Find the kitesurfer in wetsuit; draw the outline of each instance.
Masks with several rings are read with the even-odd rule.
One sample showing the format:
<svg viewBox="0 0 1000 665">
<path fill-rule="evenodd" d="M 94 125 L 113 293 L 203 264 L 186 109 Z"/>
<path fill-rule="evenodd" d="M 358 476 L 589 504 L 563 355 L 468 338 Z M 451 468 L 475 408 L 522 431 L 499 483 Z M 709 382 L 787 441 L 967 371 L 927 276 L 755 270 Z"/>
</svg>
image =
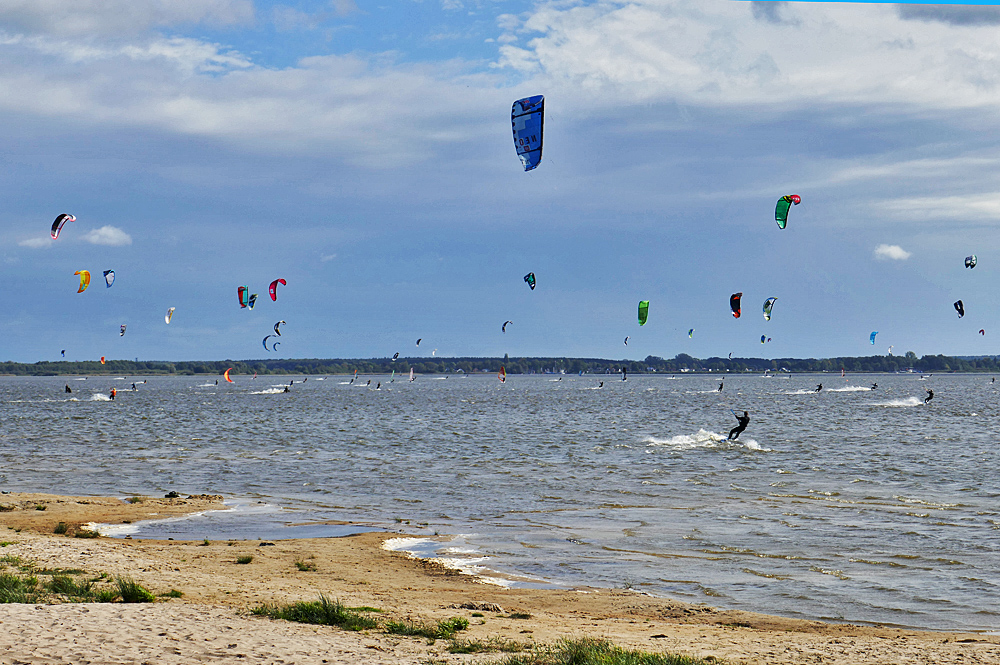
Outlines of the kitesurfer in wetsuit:
<svg viewBox="0 0 1000 665">
<path fill-rule="evenodd" d="M 131 386 L 131 390 L 134 391 L 138 390 L 137 389 L 136 384 L 133 382 Z"/>
<path fill-rule="evenodd" d="M 599 384 L 599 388 L 603 388 L 603 383 L 605 382 L 601 381 Z"/>
<path fill-rule="evenodd" d="M 929 403 L 933 398 L 934 394 L 933 390 L 929 389 L 926 389 L 927 395 L 927 396 L 924 401 L 925 404 Z"/>
<path fill-rule="evenodd" d="M 622 367 L 622 372 L 623 376 L 622 381 L 627 381 L 627 369 L 624 367 Z"/>
<path fill-rule="evenodd" d="M 743 416 L 736 416 L 738 423 L 737 427 L 733 428 L 730 432 L 726 440 L 735 440 L 748 426 L 750 419 L 747 411 L 744 411 Z"/>
<path fill-rule="evenodd" d="M 289 386 L 285 386 L 284 388 L 284 392 L 289 394 L 290 390 Z"/>
<path fill-rule="evenodd" d="M 871 391 L 872 389 L 873 391 L 877 389 L 877 382 L 873 384 L 871 387 Z"/>
<path fill-rule="evenodd" d="M 719 393 L 723 391 L 724 383 L 725 382 L 720 382 L 718 389 Z"/>
<path fill-rule="evenodd" d="M 110 400 L 114 401 L 116 398 L 116 392 L 117 392 L 115 388 L 110 389 Z"/>
<path fill-rule="evenodd" d="M 376 390 L 380 390 L 381 386 L 380 382 L 378 382 L 377 385 Z"/>
<path fill-rule="evenodd" d="M 817 388 L 816 388 L 815 392 L 821 392 L 823 388 L 822 384 L 818 384 Z"/>
<path fill-rule="evenodd" d="M 72 391 L 68 384 L 66 384 L 65 389 L 65 393 L 72 393 Z"/>
</svg>

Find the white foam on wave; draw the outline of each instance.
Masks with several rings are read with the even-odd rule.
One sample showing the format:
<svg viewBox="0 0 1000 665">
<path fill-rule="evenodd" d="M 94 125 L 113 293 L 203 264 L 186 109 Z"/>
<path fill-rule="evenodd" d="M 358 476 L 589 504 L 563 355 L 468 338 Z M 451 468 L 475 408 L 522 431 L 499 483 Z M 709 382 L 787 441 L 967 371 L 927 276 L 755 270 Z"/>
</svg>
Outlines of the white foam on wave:
<svg viewBox="0 0 1000 665">
<path fill-rule="evenodd" d="M 90 401 L 111 401 L 109 396 L 101 393 L 97 393 L 90 396 Z"/>
<path fill-rule="evenodd" d="M 214 384 L 209 383 L 205 383 L 203 384 L 199 384 L 195 387 L 213 387 L 216 385 Z"/>
<path fill-rule="evenodd" d="M 801 390 L 791 391 L 786 391 L 782 394 L 789 395 L 799 395 L 812 394 L 818 392 L 814 389 L 808 390 L 802 389 Z"/>
<path fill-rule="evenodd" d="M 872 388 L 865 386 L 843 386 L 845 387 L 825 389 L 825 391 L 832 392 L 852 392 L 863 391 L 870 392 Z"/>
<path fill-rule="evenodd" d="M 699 448 L 734 448 L 742 447 L 752 451 L 770 452 L 771 449 L 763 447 L 756 441 L 752 439 L 744 439 L 730 440 L 724 435 L 701 429 L 697 433 L 690 435 L 678 435 L 666 439 L 650 436 L 644 437 L 643 442 L 650 446 L 661 446 L 668 447 L 678 450 L 685 450 Z"/>
<path fill-rule="evenodd" d="M 351 383 L 350 381 L 347 381 L 343 382 L 339 382 L 339 385 L 351 385 Z"/>
<path fill-rule="evenodd" d="M 275 386 L 274 388 L 270 388 L 258 391 L 251 391 L 250 394 L 258 395 L 267 394 L 277 394 L 285 392 L 283 387 L 279 388 Z"/>
<path fill-rule="evenodd" d="M 382 548 L 386 550 L 406 553 L 409 558 L 434 561 L 445 567 L 476 577 L 481 582 L 507 588 L 512 587 L 515 581 L 483 574 L 487 568 L 481 564 L 485 563 L 490 557 L 483 555 L 475 549 L 460 547 L 450 547 L 438 548 L 434 546 L 443 544 L 439 539 L 411 537 L 389 538 L 382 543 Z M 432 551 L 436 553 L 450 554 L 454 556 L 426 556 Z"/>
<path fill-rule="evenodd" d="M 893 407 L 914 407 L 923 405 L 923 401 L 916 397 L 908 397 L 906 398 L 893 399 L 885 402 L 878 402 L 872 403 L 872 406 Z"/>
</svg>

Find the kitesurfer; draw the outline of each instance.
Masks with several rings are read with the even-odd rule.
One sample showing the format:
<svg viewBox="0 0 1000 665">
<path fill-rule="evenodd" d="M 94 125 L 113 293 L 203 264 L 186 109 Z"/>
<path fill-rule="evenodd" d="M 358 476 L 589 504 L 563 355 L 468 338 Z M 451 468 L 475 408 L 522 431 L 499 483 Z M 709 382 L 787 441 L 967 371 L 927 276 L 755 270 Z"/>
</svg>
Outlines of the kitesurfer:
<svg viewBox="0 0 1000 665">
<path fill-rule="evenodd" d="M 290 390 L 289 386 L 285 386 L 284 388 L 284 392 L 289 394 Z"/>
<path fill-rule="evenodd" d="M 599 388 L 603 388 L 603 383 L 605 382 L 601 381 L 599 384 Z"/>
<path fill-rule="evenodd" d="M 215 385 L 218 385 L 218 381 L 216 378 L 215 383 Z"/>
<path fill-rule="evenodd" d="M 66 384 L 65 389 L 65 393 L 72 393 L 72 391 L 68 384 Z"/>
<path fill-rule="evenodd" d="M 622 381 L 627 381 L 627 369 L 626 367 L 622 367 L 622 372 L 623 376 Z"/>
<path fill-rule="evenodd" d="M 113 401 L 116 399 L 116 392 L 117 392 L 115 388 L 110 389 L 110 400 Z"/>
<path fill-rule="evenodd" d="M 379 381 L 377 384 L 376 390 L 380 390 L 381 389 L 381 385 Z"/>
<path fill-rule="evenodd" d="M 738 423 L 737 427 L 733 428 L 730 432 L 726 440 L 736 440 L 741 433 L 746 429 L 749 423 L 750 419 L 747 411 L 744 411 L 743 416 L 736 416 Z"/>
<path fill-rule="evenodd" d="M 875 384 L 874 382 L 870 389 L 874 391 L 875 390 L 877 389 L 877 381 Z"/>
<path fill-rule="evenodd" d="M 366 384 L 366 386 L 370 386 L 370 380 L 368 380 Z"/>
<path fill-rule="evenodd" d="M 818 384 L 817 388 L 816 388 L 815 392 L 821 392 L 823 388 L 822 384 Z"/>
<path fill-rule="evenodd" d="M 724 382 L 720 382 L 718 389 L 718 392 L 722 392 L 724 387 Z"/>
<path fill-rule="evenodd" d="M 926 389 L 927 395 L 927 396 L 924 401 L 925 404 L 929 403 L 934 397 L 934 393 L 932 389 Z"/>
<path fill-rule="evenodd" d="M 137 389 L 136 384 L 133 382 L 131 386 L 131 390 L 134 391 L 138 390 Z"/>
</svg>

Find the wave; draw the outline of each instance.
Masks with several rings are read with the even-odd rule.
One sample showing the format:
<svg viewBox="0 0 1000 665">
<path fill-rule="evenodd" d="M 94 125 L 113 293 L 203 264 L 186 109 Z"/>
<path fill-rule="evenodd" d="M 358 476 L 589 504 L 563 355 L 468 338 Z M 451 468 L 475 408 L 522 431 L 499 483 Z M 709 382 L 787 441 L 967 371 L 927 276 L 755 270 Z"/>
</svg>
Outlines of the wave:
<svg viewBox="0 0 1000 665">
<path fill-rule="evenodd" d="M 813 394 L 817 392 L 815 389 L 808 389 L 810 390 L 803 389 L 793 391 L 786 391 L 782 394 L 787 395 L 800 395 Z"/>
<path fill-rule="evenodd" d="M 831 392 L 854 392 L 861 391 L 870 392 L 872 388 L 865 386 L 844 386 L 846 387 L 836 388 L 824 389 L 824 391 Z"/>
<path fill-rule="evenodd" d="M 265 394 L 277 394 L 285 392 L 283 387 L 275 387 L 257 391 L 251 391 L 250 394 L 258 395 Z"/>
<path fill-rule="evenodd" d="M 923 405 L 923 401 L 916 397 L 908 397 L 906 398 L 895 399 L 884 402 L 878 402 L 872 403 L 872 406 L 893 407 L 910 407 Z"/>
<path fill-rule="evenodd" d="M 214 387 L 215 385 L 216 384 L 206 383 L 204 384 L 199 384 L 195 387 Z"/>
<path fill-rule="evenodd" d="M 690 435 L 678 435 L 666 439 L 648 436 L 642 440 L 649 446 L 665 446 L 680 450 L 699 448 L 722 448 L 726 449 L 742 447 L 754 451 L 768 452 L 772 449 L 763 447 L 756 441 L 752 439 L 739 439 L 731 441 L 724 435 L 701 429 L 697 433 Z"/>
<path fill-rule="evenodd" d="M 97 393 L 90 396 L 90 401 L 111 401 L 109 396 L 101 393 Z"/>
</svg>

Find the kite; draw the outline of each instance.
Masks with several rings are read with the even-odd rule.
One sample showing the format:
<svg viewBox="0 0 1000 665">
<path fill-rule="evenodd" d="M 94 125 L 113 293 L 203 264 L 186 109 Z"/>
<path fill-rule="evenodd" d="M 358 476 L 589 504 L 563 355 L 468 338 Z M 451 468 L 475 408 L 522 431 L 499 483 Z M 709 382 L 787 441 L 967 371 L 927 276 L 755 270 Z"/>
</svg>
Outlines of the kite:
<svg viewBox="0 0 1000 665">
<path fill-rule="evenodd" d="M 506 374 L 505 370 L 503 366 L 502 365 L 498 374 L 498 379 L 499 379 L 501 383 L 505 383 L 506 379 Z"/>
<path fill-rule="evenodd" d="M 223 375 L 226 381 L 230 383 L 234 383 L 234 381 L 230 378 L 229 373 L 232 369 L 232 366 L 225 371 Z"/>
<path fill-rule="evenodd" d="M 287 323 L 283 320 L 281 320 L 274 324 L 274 329 L 275 335 L 280 336 L 281 336 L 280 329 L 279 331 L 279 326 L 284 324 Z"/>
<path fill-rule="evenodd" d="M 642 300 L 644 301 L 639 301 L 638 308 L 638 321 L 640 326 L 644 326 L 647 321 L 648 315 L 649 301 Z"/>
<path fill-rule="evenodd" d="M 422 338 L 418 338 L 418 340 L 416 342 L 416 346 L 419 346 L 422 340 Z"/>
<path fill-rule="evenodd" d="M 875 340 L 878 333 L 878 331 L 872 331 L 870 335 L 870 342 L 873 346 L 875 344 Z"/>
<path fill-rule="evenodd" d="M 544 114 L 544 96 L 537 95 L 515 101 L 512 106 L 511 117 L 513 138 L 517 153 L 525 172 L 532 170 L 538 166 L 542 158 Z"/>
<path fill-rule="evenodd" d="M 774 303 L 777 299 L 772 297 L 766 300 L 763 306 L 763 315 L 766 321 L 769 321 L 771 317 L 771 313 Z"/>
<path fill-rule="evenodd" d="M 63 227 L 66 222 L 75 222 L 76 219 L 74 215 L 64 213 L 57 216 L 51 227 L 50 235 L 53 240 L 57 239 Z"/>
<path fill-rule="evenodd" d="M 74 273 L 74 275 L 79 275 L 80 279 L 80 285 L 77 293 L 81 293 L 87 289 L 91 280 L 91 273 L 87 270 L 81 270 Z"/>
<path fill-rule="evenodd" d="M 166 324 L 170 324 L 172 317 L 173 314 L 175 310 L 175 307 L 170 307 L 167 311 L 165 315 L 165 322 Z"/>
<path fill-rule="evenodd" d="M 282 342 L 274 342 L 272 346 L 272 351 L 276 351 L 276 347 Z"/>
<path fill-rule="evenodd" d="M 272 335 L 268 335 L 263 338 L 262 343 L 266 351 L 270 351 L 266 345 L 266 340 L 274 336 Z"/>
<path fill-rule="evenodd" d="M 965 258 L 965 267 L 970 269 L 975 267 L 977 264 L 977 259 L 976 255 L 971 255 Z"/>
<path fill-rule="evenodd" d="M 767 342 L 771 341 L 771 338 L 766 337 L 766 335 L 762 335 L 760 339 L 761 343 L 761 344 L 765 344 Z"/>
<path fill-rule="evenodd" d="M 504 322 L 504 323 L 502 326 L 502 332 L 505 333 L 506 331 L 506 326 L 513 323 L 513 321 L 508 320 Z"/>
<path fill-rule="evenodd" d="M 61 353 L 62 357 L 65 357 L 65 350 L 62 350 Z"/>
<path fill-rule="evenodd" d="M 630 336 L 626 336 L 626 338 L 624 339 L 624 343 L 627 347 L 628 341 L 630 338 Z"/>
<path fill-rule="evenodd" d="M 953 304 L 953 305 L 958 314 L 958 318 L 962 318 L 965 314 L 964 304 L 962 300 L 959 300 Z"/>
<path fill-rule="evenodd" d="M 985 331 L 984 329 L 980 329 L 978 333 L 984 336 L 985 335 Z"/>
<path fill-rule="evenodd" d="M 238 287 L 238 297 L 241 308 L 246 308 L 248 305 L 249 297 L 249 293 L 248 286 L 243 286 Z"/>
<path fill-rule="evenodd" d="M 524 280 L 529 286 L 532 291 L 534 290 L 536 285 L 535 276 L 533 272 L 529 272 L 525 277 L 524 275 Z"/>
<path fill-rule="evenodd" d="M 801 201 L 801 197 L 797 195 L 787 195 L 780 198 L 777 202 L 775 210 L 775 219 L 780 229 L 786 229 L 788 214 L 791 205 L 798 205 Z"/>
<path fill-rule="evenodd" d="M 106 360 L 104 356 L 103 355 L 100 359 L 100 363 L 103 365 L 106 364 Z"/>
<path fill-rule="evenodd" d="M 127 324 L 121 324 L 120 329 L 120 336 L 124 336 L 125 332 L 126 332 Z"/>
<path fill-rule="evenodd" d="M 739 318 L 741 314 L 741 298 L 743 294 L 742 292 L 738 292 L 731 295 L 730 304 L 734 318 Z"/>
<path fill-rule="evenodd" d="M 888 348 L 888 355 L 891 356 L 892 356 L 892 350 L 894 347 L 894 345 L 890 345 Z"/>
<path fill-rule="evenodd" d="M 436 356 L 436 354 L 437 348 L 435 348 L 432 352 L 432 356 Z"/>
<path fill-rule="evenodd" d="M 731 351 L 728 355 L 728 357 L 731 361 L 732 357 L 732 353 Z"/>
<path fill-rule="evenodd" d="M 106 283 L 107 288 L 110 288 L 113 284 L 115 280 L 115 274 L 114 270 L 105 270 L 103 273 Z"/>
<path fill-rule="evenodd" d="M 393 363 L 394 362 L 398 359 L 399 355 L 399 354 L 397 351 L 392 358 Z"/>
<path fill-rule="evenodd" d="M 249 297 L 248 302 L 248 306 L 251 311 L 254 308 L 255 304 L 258 294 L 251 294 Z"/>
<path fill-rule="evenodd" d="M 283 285 L 287 285 L 285 280 L 280 278 L 275 280 L 270 284 L 269 289 L 269 294 L 272 300 L 272 301 L 276 301 L 277 294 L 276 293 L 277 286 L 279 283 Z"/>
<path fill-rule="evenodd" d="M 409 374 L 409 381 L 413 382 L 415 378 L 414 371 L 414 370 L 411 366 Z"/>
<path fill-rule="evenodd" d="M 688 334 L 689 338 L 693 338 L 693 335 L 694 329 L 692 328 L 693 329 L 689 329 Z"/>
</svg>

